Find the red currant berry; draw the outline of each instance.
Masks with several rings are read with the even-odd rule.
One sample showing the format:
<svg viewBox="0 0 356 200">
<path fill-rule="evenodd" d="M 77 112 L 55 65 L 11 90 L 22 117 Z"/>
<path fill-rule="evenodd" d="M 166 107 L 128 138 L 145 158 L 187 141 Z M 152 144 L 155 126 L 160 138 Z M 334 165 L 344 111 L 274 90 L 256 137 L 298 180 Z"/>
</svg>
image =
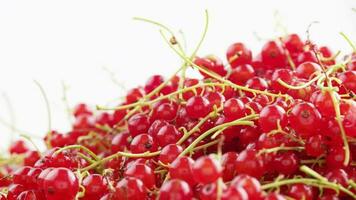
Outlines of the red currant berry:
<svg viewBox="0 0 356 200">
<path fill-rule="evenodd" d="M 115 191 L 113 195 L 113 199 L 124 200 L 141 200 L 146 199 L 147 195 L 147 192 L 145 187 L 143 183 L 140 179 L 133 177 L 125 177 L 120 181 L 118 182 L 115 188 Z M 110 197 L 108 200 L 111 199 Z"/>
<path fill-rule="evenodd" d="M 210 103 L 205 97 L 197 96 L 192 96 L 187 102 L 186 107 L 186 111 L 189 117 L 191 118 L 198 119 L 205 116 L 210 113 L 211 109 L 211 107 Z"/>
<path fill-rule="evenodd" d="M 194 186 L 196 183 L 196 182 L 193 177 L 195 177 L 193 175 L 192 168 L 194 164 L 194 162 L 190 157 L 184 156 L 180 156 L 182 157 L 179 157 L 170 165 L 169 172 L 170 177 L 174 179 L 178 179 L 186 181 L 190 186 Z"/>
<path fill-rule="evenodd" d="M 316 72 L 320 72 L 321 71 L 321 67 L 317 63 L 311 62 L 305 62 L 301 64 L 296 68 L 296 76 L 303 79 L 309 80 L 312 75 L 315 75 Z"/>
<path fill-rule="evenodd" d="M 168 164 L 174 161 L 183 150 L 183 148 L 182 147 L 175 144 L 170 144 L 162 148 L 161 152 L 159 156 L 159 161 L 160 161 L 165 164 Z"/>
<path fill-rule="evenodd" d="M 160 146 L 163 147 L 169 144 L 173 144 L 177 142 L 183 135 L 180 131 L 178 131 L 176 127 L 174 125 L 168 124 L 169 125 L 164 125 L 159 131 L 156 136 Z"/>
<path fill-rule="evenodd" d="M 236 163 L 236 172 L 239 174 L 246 174 L 257 178 L 261 177 L 264 173 L 264 169 L 263 162 L 260 158 L 257 157 L 256 152 L 256 151 L 251 149 L 251 150 L 246 149 L 241 152 L 240 153 L 237 158 Z"/>
<path fill-rule="evenodd" d="M 74 173 L 68 169 L 64 168 L 54 168 L 47 174 L 43 181 L 43 187 L 45 194 L 47 200 L 64 200 L 62 199 L 74 200 L 79 190 L 79 185 L 78 180 Z"/>
<path fill-rule="evenodd" d="M 179 200 L 189 200 L 193 199 L 193 195 L 192 191 L 190 187 L 185 181 L 177 179 L 171 179 L 163 184 L 159 191 L 159 193 L 158 200 L 168 200 L 172 199 Z"/>
<path fill-rule="evenodd" d="M 136 114 L 129 119 L 127 123 L 128 123 L 128 129 L 130 134 L 134 137 L 138 135 L 143 133 L 147 133 L 148 130 L 151 124 L 150 123 L 149 117 L 145 115 L 141 114 Z"/>
<path fill-rule="evenodd" d="M 235 152 L 228 152 L 224 154 L 223 155 L 221 159 L 223 170 L 222 175 L 223 179 L 225 182 L 230 181 L 232 180 L 236 173 L 236 161 L 238 154 Z"/>
<path fill-rule="evenodd" d="M 146 187 L 150 189 L 152 189 L 155 185 L 155 176 L 153 170 L 148 166 L 144 164 L 134 164 L 125 170 L 124 175 L 125 176 L 130 177 L 134 177 L 141 180 Z"/>
<path fill-rule="evenodd" d="M 263 63 L 273 68 L 279 67 L 280 68 L 285 66 L 287 62 L 285 54 L 281 46 L 274 41 L 268 41 L 263 47 L 261 53 Z"/>
<path fill-rule="evenodd" d="M 238 119 L 244 116 L 245 114 L 245 107 L 242 101 L 236 98 L 232 98 L 226 101 L 225 102 L 223 108 L 224 115 L 228 118 L 233 119 Z"/>
<path fill-rule="evenodd" d="M 85 200 L 94 200 L 99 199 L 107 192 L 108 192 L 107 180 L 102 176 L 98 174 L 91 174 L 83 179 L 82 185 L 85 189 Z"/>
<path fill-rule="evenodd" d="M 321 135 L 315 135 L 308 138 L 305 144 L 305 150 L 307 154 L 308 155 L 314 157 L 318 157 L 324 154 L 325 152 L 326 146 L 326 142 L 323 136 Z"/>
<path fill-rule="evenodd" d="M 130 151 L 133 153 L 140 153 L 149 152 L 153 152 L 157 150 L 157 145 L 153 138 L 150 135 L 146 134 L 140 134 L 133 138 L 130 145 Z"/>
<path fill-rule="evenodd" d="M 287 118 L 285 110 L 281 107 L 277 105 L 268 105 L 261 110 L 259 120 L 259 125 L 262 130 L 262 131 L 267 132 L 277 129 L 277 126 L 279 122 L 282 128 L 286 126 L 287 122 Z"/>
<path fill-rule="evenodd" d="M 299 53 L 303 51 L 304 44 L 303 42 L 297 34 L 290 34 L 283 40 L 285 48 L 289 51 L 290 55 L 291 54 Z"/>
<path fill-rule="evenodd" d="M 111 153 L 116 153 L 120 151 L 124 151 L 127 147 L 128 149 L 129 141 L 129 133 L 126 131 L 119 133 L 114 136 L 111 141 Z"/>
<path fill-rule="evenodd" d="M 239 65 L 243 64 L 247 64 L 251 63 L 252 59 L 252 54 L 250 50 L 242 43 L 233 43 L 228 49 L 226 55 L 227 59 L 230 64 L 231 68 L 235 68 Z"/>
<path fill-rule="evenodd" d="M 289 123 L 291 127 L 292 128 L 299 134 L 302 136 L 310 136 L 316 134 L 319 128 L 320 128 L 321 120 L 321 116 L 319 112 L 312 103 L 302 102 L 294 105 L 289 113 Z"/>
<path fill-rule="evenodd" d="M 194 178 L 198 183 L 204 184 L 208 184 L 216 181 L 222 174 L 222 168 L 220 164 L 214 159 L 210 156 L 203 156 L 196 160 L 194 164 L 192 169 Z"/>
<path fill-rule="evenodd" d="M 151 76 L 147 81 L 144 88 L 146 94 L 149 94 L 151 92 L 160 85 L 164 82 L 164 78 L 160 75 L 153 75 L 155 76 Z"/>
<path fill-rule="evenodd" d="M 288 191 L 288 196 L 289 196 L 296 199 L 313 200 L 314 198 L 313 192 L 311 187 L 301 184 L 295 184 L 291 186 Z"/>
<path fill-rule="evenodd" d="M 242 64 L 244 65 L 239 65 L 235 67 L 237 68 L 232 69 L 231 73 L 229 74 L 228 79 L 232 82 L 239 85 L 245 85 L 247 81 L 255 76 L 255 72 L 252 66 L 248 64 Z"/>
</svg>

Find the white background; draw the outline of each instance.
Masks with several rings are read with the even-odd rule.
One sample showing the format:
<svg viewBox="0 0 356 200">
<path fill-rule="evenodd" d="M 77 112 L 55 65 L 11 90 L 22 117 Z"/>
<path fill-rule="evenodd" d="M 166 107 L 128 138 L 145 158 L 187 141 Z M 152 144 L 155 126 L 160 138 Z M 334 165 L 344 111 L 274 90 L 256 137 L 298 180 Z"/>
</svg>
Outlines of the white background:
<svg viewBox="0 0 356 200">
<path fill-rule="evenodd" d="M 53 127 L 61 131 L 67 131 L 69 127 L 66 116 L 65 107 L 62 101 L 62 81 L 69 85 L 68 98 L 71 105 L 84 101 L 92 105 L 103 104 L 120 98 L 124 90 L 113 83 L 103 67 L 110 69 L 121 83 L 128 88 L 144 83 L 148 76 L 159 73 L 167 76 L 179 67 L 180 61 L 161 39 L 157 27 L 131 20 L 135 15 L 157 20 L 168 25 L 176 30 L 183 30 L 187 39 L 188 49 L 192 49 L 200 36 L 204 22 L 204 8 L 209 10 L 211 20 L 209 33 L 199 55 L 212 53 L 224 58 L 227 47 L 233 42 L 242 41 L 256 51 L 264 44 L 256 39 L 254 32 L 263 38 L 274 38 L 282 33 L 275 28 L 276 20 L 274 13 L 278 11 L 282 23 L 287 27 L 289 32 L 295 32 L 304 36 L 308 25 L 313 21 L 320 21 L 311 28 L 312 39 L 322 44 L 328 44 L 335 50 L 349 52 L 350 48 L 338 34 L 341 30 L 356 41 L 356 12 L 351 11 L 352 7 L 356 8 L 356 1 L 329 0 L 311 1 L 307 0 L 291 1 L 287 0 L 275 1 L 250 0 L 246 1 L 193 1 L 189 0 L 171 1 L 164 0 L 160 1 L 119 1 L 63 0 L 59 1 L 45 0 L 41 1 L 35 0 L 1 0 L 0 5 L 0 92 L 5 94 L 11 102 L 15 115 L 15 126 L 42 137 L 47 129 L 47 118 L 44 103 L 40 93 L 33 80 L 39 81 L 45 89 L 51 104 Z M 0 149 L 5 149 L 10 140 L 11 131 L 0 124 Z M 11 122 L 8 106 L 3 98 L 0 98 L 0 118 Z"/>
</svg>

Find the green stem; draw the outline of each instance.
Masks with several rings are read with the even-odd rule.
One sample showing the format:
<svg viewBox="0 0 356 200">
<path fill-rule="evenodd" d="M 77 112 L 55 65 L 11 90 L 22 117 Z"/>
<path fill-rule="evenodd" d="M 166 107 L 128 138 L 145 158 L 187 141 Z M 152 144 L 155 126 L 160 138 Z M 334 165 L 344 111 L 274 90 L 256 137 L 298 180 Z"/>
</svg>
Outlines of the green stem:
<svg viewBox="0 0 356 200">
<path fill-rule="evenodd" d="M 46 143 L 48 148 L 51 148 L 51 144 L 50 143 L 52 135 L 52 128 L 51 115 L 51 111 L 49 101 L 45 91 L 41 84 L 38 81 L 34 80 L 35 83 L 40 90 L 41 93 L 45 102 L 46 106 L 47 116 L 48 123 L 48 127 L 47 138 L 48 136 Z"/>
<path fill-rule="evenodd" d="M 215 116 L 217 116 L 217 113 L 221 111 L 223 109 L 221 108 L 217 110 L 215 110 L 213 111 L 199 121 L 190 131 L 183 135 L 183 137 L 176 143 L 180 145 L 181 144 L 193 134 L 197 131 L 198 131 L 201 126 L 209 119 Z"/>
<path fill-rule="evenodd" d="M 152 157 L 156 156 L 160 154 L 160 151 L 155 151 L 157 152 L 148 152 L 137 154 L 130 153 L 124 152 L 118 152 L 102 159 L 97 161 L 86 167 L 81 169 L 81 172 L 86 171 L 93 169 L 99 165 L 107 162 L 113 159 L 120 157 L 137 158 Z"/>
<path fill-rule="evenodd" d="M 304 147 L 289 147 L 280 146 L 276 147 L 267 149 L 262 149 L 257 153 L 260 155 L 266 153 L 271 153 L 281 151 L 300 151 L 304 150 Z"/>
<path fill-rule="evenodd" d="M 322 176 L 318 173 L 312 169 L 304 165 L 300 167 L 300 171 L 301 171 L 319 180 L 323 181 L 327 181 L 327 179 L 326 178 Z"/>
<path fill-rule="evenodd" d="M 245 125 L 252 126 L 254 123 L 251 121 L 247 121 L 245 120 L 250 120 L 255 118 L 259 116 L 257 115 L 250 115 L 245 117 L 244 117 L 234 121 L 225 123 L 214 127 L 210 129 L 202 134 L 185 149 L 179 156 L 183 156 L 190 152 L 196 145 L 208 136 L 213 133 L 223 128 L 232 126 L 241 125 Z"/>
<path fill-rule="evenodd" d="M 354 53 L 356 53 L 356 45 L 347 37 L 345 33 L 341 32 L 340 33 L 340 34 L 348 43 L 352 48 Z"/>
<path fill-rule="evenodd" d="M 67 146 L 60 149 L 55 152 L 54 154 L 58 154 L 66 150 L 73 149 L 78 149 L 82 150 L 87 153 L 93 158 L 97 161 L 101 159 L 96 155 L 96 154 L 86 147 L 81 145 L 69 145 L 71 146 Z"/>
<path fill-rule="evenodd" d="M 249 88 L 244 86 L 242 86 L 235 84 L 230 81 L 225 79 L 219 75 L 208 70 L 195 64 L 192 60 L 188 58 L 181 52 L 174 48 L 174 46 L 169 43 L 169 41 L 165 35 L 161 30 L 160 32 L 163 38 L 166 42 L 171 48 L 174 52 L 189 64 L 198 70 L 203 72 L 204 73 L 205 73 L 211 77 L 223 83 L 227 84 L 233 88 L 237 90 L 241 90 L 257 94 L 262 94 L 273 97 L 286 97 L 286 95 L 278 94 L 271 93 L 267 91 L 262 91 L 254 89 Z"/>
<path fill-rule="evenodd" d="M 341 135 L 343 141 L 344 149 L 345 159 L 343 164 L 346 166 L 349 164 L 350 160 L 350 151 L 348 142 L 344 127 L 343 126 L 341 117 L 340 106 L 339 106 L 340 104 L 337 99 L 333 91 L 329 91 L 328 89 L 329 94 L 331 97 L 333 104 L 336 116 L 336 120 L 340 129 Z M 332 87 L 330 80 L 327 81 L 328 85 L 328 88 L 331 89 Z"/>
<path fill-rule="evenodd" d="M 338 184 L 329 182 L 325 182 L 320 180 L 309 178 L 300 178 L 296 179 L 287 179 L 274 182 L 263 185 L 262 184 L 262 189 L 265 190 L 271 189 L 272 188 L 276 188 L 284 185 L 299 184 L 297 183 L 304 184 L 316 187 L 323 187 L 332 189 L 336 191 L 341 191 L 345 193 L 354 198 L 356 198 L 356 195 L 349 190 L 342 186 Z"/>
</svg>

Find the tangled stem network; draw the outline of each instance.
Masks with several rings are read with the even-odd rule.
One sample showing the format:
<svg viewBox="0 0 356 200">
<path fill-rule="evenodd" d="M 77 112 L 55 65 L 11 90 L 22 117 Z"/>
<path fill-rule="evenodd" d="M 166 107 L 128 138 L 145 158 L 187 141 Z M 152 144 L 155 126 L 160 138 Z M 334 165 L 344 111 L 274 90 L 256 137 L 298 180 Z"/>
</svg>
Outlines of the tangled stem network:
<svg viewBox="0 0 356 200">
<path fill-rule="evenodd" d="M 128 92 L 123 103 L 113 107 L 96 106 L 97 112 L 92 111 L 86 104 L 79 104 L 73 111 L 74 119 L 73 128 L 68 134 L 62 134 L 52 129 L 48 99 L 41 85 L 36 82 L 46 102 L 48 114 L 48 131 L 45 138 L 48 150 L 42 154 L 39 149 L 29 150 L 23 141 L 16 142 L 10 149 L 11 157 L 0 157 L 0 183 L 0 200 L 14 199 L 19 200 L 30 198 L 40 200 L 78 199 L 85 200 L 98 199 L 102 200 L 139 199 L 200 199 L 254 199 L 258 200 L 283 199 L 315 199 L 318 194 L 321 199 L 336 198 L 356 198 L 356 169 L 352 154 L 355 150 L 356 114 L 355 94 L 356 88 L 356 46 L 344 33 L 340 34 L 352 48 L 353 53 L 338 61 L 341 51 L 333 54 L 328 47 L 319 47 L 310 40 L 308 27 L 308 40 L 304 43 L 296 33 L 266 42 L 259 56 L 253 57 L 251 51 L 241 42 L 230 45 L 227 54 L 227 65 L 215 56 L 198 57 L 198 53 L 208 32 L 209 16 L 206 10 L 204 28 L 200 39 L 190 55 L 186 52 L 184 42 L 167 26 L 152 20 L 138 17 L 133 19 L 157 26 L 164 41 L 182 60 L 182 64 L 167 80 L 159 75 L 152 76 L 143 87 L 134 88 Z M 190 78 L 188 67 L 202 74 L 202 80 Z M 4 173 L 10 166 L 17 170 Z M 29 141 L 33 143 L 31 137 L 23 135 Z"/>
</svg>

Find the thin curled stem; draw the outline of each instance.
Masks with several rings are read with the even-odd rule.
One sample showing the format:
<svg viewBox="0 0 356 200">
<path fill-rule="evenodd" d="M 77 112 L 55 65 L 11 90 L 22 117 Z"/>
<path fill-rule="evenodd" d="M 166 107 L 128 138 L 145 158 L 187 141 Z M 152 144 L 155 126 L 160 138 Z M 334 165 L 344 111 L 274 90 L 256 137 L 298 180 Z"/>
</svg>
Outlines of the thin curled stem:
<svg viewBox="0 0 356 200">
<path fill-rule="evenodd" d="M 262 189 L 264 190 L 268 190 L 274 188 L 278 188 L 281 186 L 285 185 L 298 184 L 296 183 L 304 184 L 312 186 L 317 187 L 329 188 L 334 190 L 337 192 L 341 191 L 350 196 L 354 198 L 356 198 L 356 194 L 355 194 L 346 188 L 341 185 L 336 183 L 330 182 L 327 179 L 308 167 L 304 165 L 300 167 L 300 170 L 309 175 L 313 177 L 314 178 L 297 178 L 287 179 L 277 180 L 273 182 L 262 185 Z"/>
<path fill-rule="evenodd" d="M 239 125 L 243 125 L 252 126 L 254 123 L 251 121 L 247 121 L 250 120 L 257 119 L 258 115 L 250 115 L 245 117 L 244 117 L 234 121 L 225 123 L 214 127 L 210 129 L 202 134 L 197 138 L 185 149 L 183 151 L 179 156 L 183 156 L 190 152 L 196 145 L 208 136 L 213 133 L 224 128 L 225 127 L 227 127 Z"/>
<path fill-rule="evenodd" d="M 345 33 L 341 32 L 340 33 L 340 34 L 347 42 L 351 47 L 352 48 L 354 53 L 356 53 L 356 45 L 347 37 Z"/>
<path fill-rule="evenodd" d="M 163 38 L 166 42 L 176 54 L 184 60 L 194 68 L 198 70 L 223 83 L 228 84 L 228 85 L 236 90 L 241 90 L 257 94 L 262 94 L 273 97 L 286 97 L 286 95 L 278 94 L 271 93 L 267 91 L 264 91 L 253 89 L 243 86 L 235 84 L 228 80 L 215 73 L 208 70 L 203 67 L 197 65 L 190 59 L 185 56 L 184 55 L 183 53 L 178 51 L 174 46 L 169 43 L 169 41 L 166 36 L 161 30 L 160 32 Z"/>
<path fill-rule="evenodd" d="M 78 149 L 82 150 L 87 153 L 93 158 L 97 161 L 98 160 L 100 160 L 100 158 L 93 152 L 89 149 L 82 145 L 71 145 L 69 146 L 68 146 L 61 148 L 54 153 L 54 154 L 58 154 L 66 150 L 73 149 Z"/>
<path fill-rule="evenodd" d="M 40 83 L 38 81 L 34 80 L 34 82 L 39 89 L 42 95 L 45 102 L 47 114 L 48 126 L 47 139 L 46 144 L 48 148 L 51 148 L 51 144 L 50 143 L 52 135 L 52 126 L 51 115 L 51 111 L 50 107 L 49 100 L 44 89 Z"/>
</svg>

